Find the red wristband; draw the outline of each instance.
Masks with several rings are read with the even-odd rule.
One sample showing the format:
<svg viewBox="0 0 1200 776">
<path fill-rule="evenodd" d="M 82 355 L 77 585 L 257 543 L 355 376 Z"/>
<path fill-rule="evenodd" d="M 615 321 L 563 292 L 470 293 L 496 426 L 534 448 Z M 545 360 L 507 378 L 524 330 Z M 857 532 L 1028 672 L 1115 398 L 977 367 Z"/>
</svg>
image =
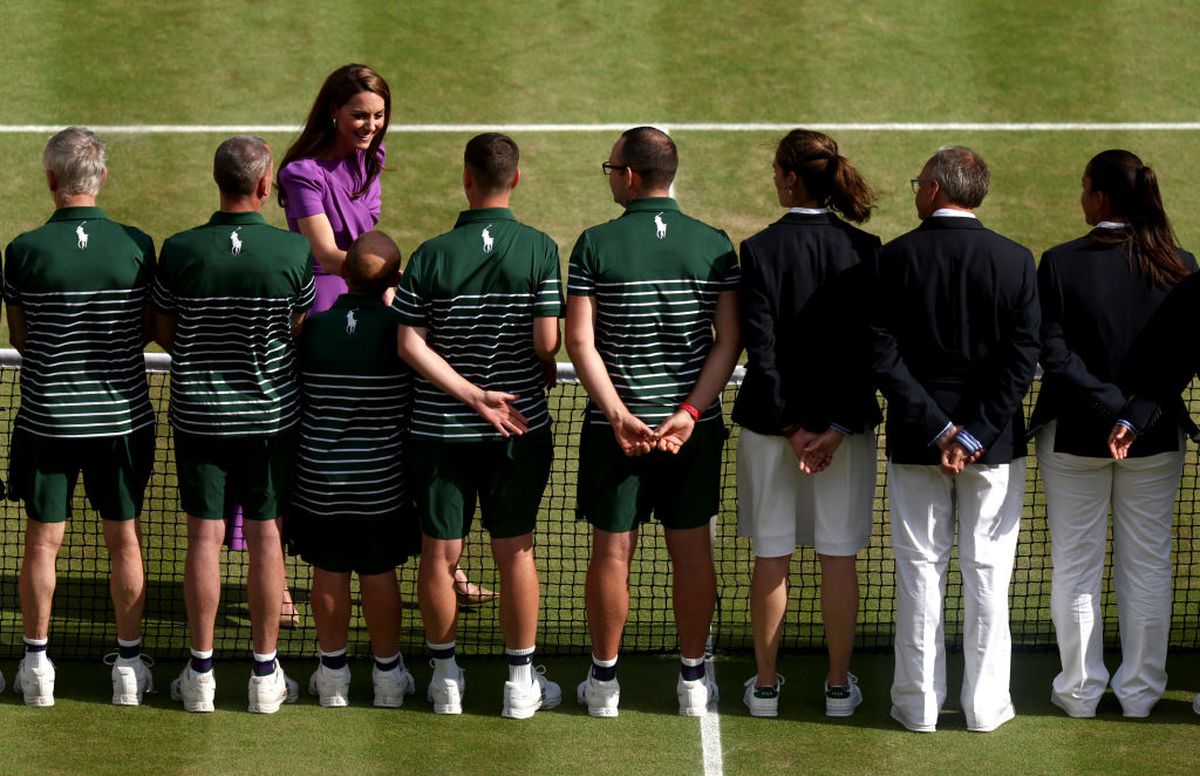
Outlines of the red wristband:
<svg viewBox="0 0 1200 776">
<path fill-rule="evenodd" d="M 682 402 L 678 408 L 688 414 L 694 421 L 698 421 L 701 415 L 700 411 L 694 406 L 687 402 Z"/>
</svg>

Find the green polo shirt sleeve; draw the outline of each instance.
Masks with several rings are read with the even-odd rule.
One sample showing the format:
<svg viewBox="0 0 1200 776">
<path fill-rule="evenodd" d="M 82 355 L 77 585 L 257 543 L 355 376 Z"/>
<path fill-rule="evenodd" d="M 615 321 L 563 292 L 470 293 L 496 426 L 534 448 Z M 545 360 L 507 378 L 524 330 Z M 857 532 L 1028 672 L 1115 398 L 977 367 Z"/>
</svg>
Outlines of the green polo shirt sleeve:
<svg viewBox="0 0 1200 776">
<path fill-rule="evenodd" d="M 426 246 L 422 245 L 413 254 L 396 290 L 392 306 L 399 316 L 399 322 L 404 325 L 417 328 L 429 328 L 430 310 L 429 295 L 422 290 L 426 264 Z"/>
<path fill-rule="evenodd" d="M 314 259 L 310 249 L 308 259 L 303 266 L 303 272 L 297 292 L 292 304 L 292 312 L 293 316 L 307 313 L 315 301 L 315 286 L 313 269 Z"/>
<path fill-rule="evenodd" d="M 585 231 L 578 239 L 572 251 L 569 262 L 567 291 L 569 296 L 594 296 L 596 287 L 595 280 L 596 273 L 595 260 L 595 254 L 590 237 L 589 232 Z"/>
<path fill-rule="evenodd" d="M 13 241 L 6 246 L 4 258 L 3 273 L 3 299 L 7 304 L 17 306 L 22 304 L 20 284 L 19 278 L 22 274 L 21 267 L 25 254 L 20 248 L 17 241 Z"/>
<path fill-rule="evenodd" d="M 735 249 L 724 231 L 720 231 L 720 235 L 728 245 L 728 252 L 721 256 L 714 264 L 716 276 L 713 280 L 717 280 L 721 291 L 732 291 L 737 290 L 741 282 L 740 267 Z"/>
<path fill-rule="evenodd" d="M 154 273 L 151 295 L 151 300 L 154 307 L 158 312 L 168 315 L 175 315 L 178 309 L 174 286 L 174 280 L 173 273 L 175 261 L 175 252 L 172 238 L 164 243 L 158 265 Z"/>
<path fill-rule="evenodd" d="M 563 299 L 561 285 L 561 273 L 557 245 L 547 238 L 547 248 L 540 269 L 540 273 L 534 305 L 534 317 L 561 317 L 563 313 Z"/>
</svg>

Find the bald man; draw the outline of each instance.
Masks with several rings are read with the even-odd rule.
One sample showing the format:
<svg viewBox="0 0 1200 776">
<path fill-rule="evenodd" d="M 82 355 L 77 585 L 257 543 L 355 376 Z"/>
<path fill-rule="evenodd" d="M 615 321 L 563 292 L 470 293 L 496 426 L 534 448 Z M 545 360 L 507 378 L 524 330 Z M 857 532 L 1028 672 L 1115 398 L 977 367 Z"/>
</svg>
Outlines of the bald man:
<svg viewBox="0 0 1200 776">
<path fill-rule="evenodd" d="M 384 296 L 400 277 L 401 252 L 387 235 L 379 231 L 363 234 L 350 247 L 341 271 L 349 289 L 328 310 L 307 318 L 298 344 L 302 391 L 302 418 L 287 521 L 289 541 L 314 568 L 311 602 L 320 650 L 320 663 L 308 686 L 324 707 L 347 706 L 350 682 L 346 651 L 351 610 L 350 574 L 357 572 L 375 665 L 372 673 L 375 706 L 398 707 L 416 688 L 399 650 L 401 608 L 395 568 L 406 561 L 412 542 L 407 541 L 408 514 L 404 508 L 406 492 L 401 459 L 403 437 L 407 432 L 411 385 L 410 372 L 396 352 L 398 316 L 384 301 Z"/>
</svg>

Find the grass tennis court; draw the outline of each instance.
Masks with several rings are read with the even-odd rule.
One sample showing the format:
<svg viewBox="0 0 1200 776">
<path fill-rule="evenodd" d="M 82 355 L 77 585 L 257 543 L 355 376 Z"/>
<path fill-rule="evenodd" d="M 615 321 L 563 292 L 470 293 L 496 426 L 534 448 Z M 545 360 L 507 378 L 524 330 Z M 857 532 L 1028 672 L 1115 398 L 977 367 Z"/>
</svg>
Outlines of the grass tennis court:
<svg viewBox="0 0 1200 776">
<path fill-rule="evenodd" d="M 770 181 L 771 147 L 782 131 L 699 131 L 680 124 L 761 122 L 806 125 L 912 122 L 1191 122 L 1200 118 L 1194 45 L 1200 9 L 1190 3 L 1129 0 L 863 2 L 839 7 L 810 0 L 759 3 L 489 2 L 337 3 L 215 0 L 197 4 L 0 0 L 7 34 L 0 63 L 5 99 L 0 102 L 0 243 L 44 221 L 51 209 L 39 166 L 47 131 L 19 131 L 24 125 L 291 125 L 300 123 L 324 74 L 347 61 L 367 61 L 390 80 L 394 105 L 381 225 L 409 255 L 421 240 L 447 229 L 461 207 L 461 149 L 472 130 L 401 132 L 405 124 L 664 124 L 680 144 L 678 196 L 684 211 L 725 228 L 736 243 L 779 216 Z M 107 679 L 98 661 L 60 665 L 60 706 L 39 715 L 8 692 L 0 703 L 0 722 L 11 732 L 0 759 L 0 772 L 99 773 L 363 772 L 510 773 L 703 773 L 699 726 L 673 716 L 670 660 L 639 656 L 621 664 L 628 699 L 615 726 L 591 725 L 570 702 L 582 659 L 548 660 L 570 707 L 517 726 L 495 717 L 502 664 L 473 657 L 464 661 L 473 682 L 464 719 L 435 719 L 422 701 L 395 713 L 360 706 L 332 714 L 308 702 L 265 720 L 241 713 L 245 670 L 241 657 L 220 664 L 219 713 L 200 719 L 172 708 L 164 690 L 182 655 L 159 654 L 159 693 L 146 709 L 114 709 L 107 704 Z M 742 716 L 740 683 L 752 671 L 745 655 L 718 660 L 725 772 L 949 773 L 984 767 L 995 773 L 1195 772 L 1200 726 L 1185 700 L 1200 688 L 1200 663 L 1194 653 L 1172 656 L 1169 695 L 1148 723 L 1122 723 L 1109 702 L 1098 721 L 1067 721 L 1046 702 L 1054 657 L 1018 654 L 1013 664 L 1018 719 L 993 735 L 970 736 L 950 717 L 936 737 L 905 734 L 886 717 L 891 658 L 886 652 L 857 659 L 868 701 L 849 724 L 830 725 L 804 702 L 821 658 L 802 654 L 784 660 L 786 718 L 773 722 Z M 840 129 L 831 133 L 880 195 L 869 229 L 888 239 L 916 225 L 908 182 L 934 147 L 951 142 L 974 146 L 992 165 L 992 191 L 979 213 L 985 223 L 1039 252 L 1086 229 L 1077 206 L 1081 167 L 1098 149 L 1127 146 L 1159 171 L 1167 208 L 1184 248 L 1200 249 L 1198 131 L 909 131 Z M 228 132 L 108 135 L 111 178 L 99 201 L 112 217 L 140 226 L 157 240 L 204 220 L 217 204 L 210 174 L 212 150 Z M 588 129 L 568 132 L 513 131 L 523 153 L 523 181 L 514 198 L 515 213 L 557 239 L 564 259 L 582 227 L 617 216 L 599 167 L 618 131 Z M 72 626 L 110 643 L 105 588 L 102 562 L 87 561 L 59 591 L 87 603 L 71 613 Z M 2 593 L 13 600 L 20 521 L 12 504 L 5 504 Z M 12 609 L 3 614 L 0 653 L 20 642 Z M 292 137 L 284 131 L 266 134 L 278 154 Z M 311 668 L 294 659 L 284 665 L 302 682 Z M 232 628 L 243 626 L 235 594 L 227 615 Z M 548 584 L 579 569 L 544 569 Z M 422 690 L 429 671 L 410 653 Z M 283 214 L 271 203 L 266 219 L 282 226 Z M 357 688 L 368 686 L 363 665 L 355 665 Z M 156 594 L 179 599 L 180 590 L 166 586 Z M 816 595 L 808 579 L 795 597 Z"/>
</svg>

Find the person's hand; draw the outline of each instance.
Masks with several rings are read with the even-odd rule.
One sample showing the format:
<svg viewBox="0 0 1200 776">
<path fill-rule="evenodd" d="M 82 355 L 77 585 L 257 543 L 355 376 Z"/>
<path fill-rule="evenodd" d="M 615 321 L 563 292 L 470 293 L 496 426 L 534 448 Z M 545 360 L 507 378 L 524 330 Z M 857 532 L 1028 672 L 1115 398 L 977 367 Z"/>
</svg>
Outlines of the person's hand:
<svg viewBox="0 0 1200 776">
<path fill-rule="evenodd" d="M 844 434 L 832 427 L 812 436 L 810 440 L 804 447 L 799 460 L 799 470 L 806 474 L 814 474 L 822 471 L 829 466 L 838 447 L 844 438 Z"/>
<path fill-rule="evenodd" d="M 970 461 L 971 457 L 961 445 L 957 443 L 952 443 L 942 449 L 940 463 L 939 463 L 942 473 L 948 476 L 954 476 L 961 473 Z"/>
<path fill-rule="evenodd" d="M 794 430 L 786 433 L 786 437 L 798 461 L 803 460 L 805 453 L 805 448 L 816 439 L 818 435 L 808 431 L 801 426 L 797 426 Z"/>
<path fill-rule="evenodd" d="M 684 410 L 680 409 L 660 424 L 653 432 L 656 439 L 655 449 L 675 454 L 688 440 L 693 432 L 696 421 Z"/>
<path fill-rule="evenodd" d="M 622 413 L 609 420 L 617 442 L 624 454 L 632 457 L 642 455 L 651 451 L 656 443 L 655 434 L 646 424 L 632 414 Z"/>
<path fill-rule="evenodd" d="M 1108 437 L 1108 445 L 1110 452 L 1115 460 L 1123 460 L 1127 457 L 1130 446 L 1136 440 L 1137 434 L 1127 426 L 1121 423 L 1115 423 Z"/>
<path fill-rule="evenodd" d="M 522 435 L 527 431 L 527 422 L 524 416 L 511 404 L 517 399 L 516 395 L 494 391 L 484 391 L 475 401 L 472 408 L 482 417 L 495 427 L 503 437 L 508 438 L 511 434 Z"/>
</svg>

